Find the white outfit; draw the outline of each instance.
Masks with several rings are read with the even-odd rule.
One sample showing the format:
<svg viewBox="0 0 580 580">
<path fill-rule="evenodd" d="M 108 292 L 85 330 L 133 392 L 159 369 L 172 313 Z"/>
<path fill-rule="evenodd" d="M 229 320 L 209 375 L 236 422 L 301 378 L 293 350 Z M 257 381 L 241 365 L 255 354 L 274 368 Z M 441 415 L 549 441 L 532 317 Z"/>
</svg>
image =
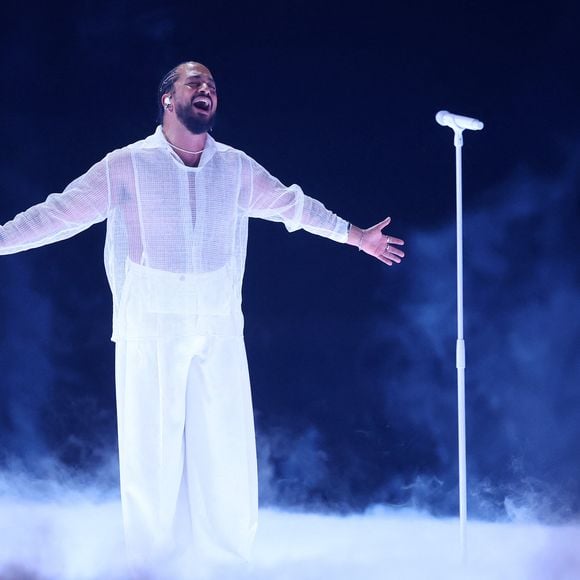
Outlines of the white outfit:
<svg viewBox="0 0 580 580">
<path fill-rule="evenodd" d="M 117 342 L 116 365 L 121 491 L 127 544 L 135 561 L 161 558 L 185 547 L 197 558 L 223 559 L 248 556 L 257 524 L 257 477 L 251 396 L 242 334 L 241 291 L 246 252 L 248 217 L 259 217 L 284 223 L 290 232 L 299 228 L 345 243 L 349 224 L 303 193 L 298 186 L 285 187 L 245 153 L 208 138 L 198 167 L 186 167 L 166 142 L 159 126 L 152 136 L 111 153 L 58 194 L 20 214 L 0 228 L 0 254 L 19 252 L 70 237 L 107 218 L 105 265 L 113 296 L 113 340 Z"/>
</svg>

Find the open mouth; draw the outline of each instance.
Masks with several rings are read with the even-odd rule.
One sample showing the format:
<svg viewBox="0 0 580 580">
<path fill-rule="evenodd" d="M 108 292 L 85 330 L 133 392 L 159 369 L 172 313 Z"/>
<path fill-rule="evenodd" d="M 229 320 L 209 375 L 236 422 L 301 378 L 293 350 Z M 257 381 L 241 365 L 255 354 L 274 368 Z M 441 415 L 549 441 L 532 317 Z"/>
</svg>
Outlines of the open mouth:
<svg viewBox="0 0 580 580">
<path fill-rule="evenodd" d="M 199 110 L 204 111 L 209 111 L 211 107 L 211 102 L 209 98 L 205 97 L 197 97 L 193 102 L 193 107 L 194 107 Z"/>
</svg>

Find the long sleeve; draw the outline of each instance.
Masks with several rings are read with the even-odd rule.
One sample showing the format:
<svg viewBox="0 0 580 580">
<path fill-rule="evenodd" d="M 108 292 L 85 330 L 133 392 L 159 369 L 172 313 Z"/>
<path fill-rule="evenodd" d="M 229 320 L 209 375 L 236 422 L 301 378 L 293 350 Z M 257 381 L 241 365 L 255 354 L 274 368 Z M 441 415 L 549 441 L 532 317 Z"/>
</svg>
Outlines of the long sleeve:
<svg viewBox="0 0 580 580">
<path fill-rule="evenodd" d="M 329 210 L 319 201 L 304 194 L 301 188 L 297 185 L 285 186 L 250 157 L 249 162 L 244 168 L 244 182 L 247 186 L 247 210 L 250 217 L 256 217 L 273 221 L 282 221 L 289 232 L 301 229 L 342 243 L 346 242 L 348 234 L 348 223 Z"/>
<path fill-rule="evenodd" d="M 107 158 L 92 166 L 88 172 L 76 179 L 61 193 L 52 194 L 44 201 L 15 216 L 13 220 L 0 227 L 0 255 L 10 254 L 35 248 L 69 238 L 106 218 L 109 205 L 109 184 Z"/>
</svg>

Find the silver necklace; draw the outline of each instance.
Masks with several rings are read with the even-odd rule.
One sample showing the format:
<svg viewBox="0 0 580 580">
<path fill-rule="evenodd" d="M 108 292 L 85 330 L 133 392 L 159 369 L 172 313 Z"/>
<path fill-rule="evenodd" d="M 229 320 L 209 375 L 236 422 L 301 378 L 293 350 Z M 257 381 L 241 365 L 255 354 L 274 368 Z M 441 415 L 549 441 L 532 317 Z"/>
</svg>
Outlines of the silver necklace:
<svg viewBox="0 0 580 580">
<path fill-rule="evenodd" d="M 202 153 L 205 150 L 203 149 L 199 151 L 193 151 L 181 148 L 175 145 L 166 137 L 165 133 L 163 133 L 164 136 L 169 145 L 175 149 L 180 151 L 183 152 L 195 155 Z"/>
</svg>

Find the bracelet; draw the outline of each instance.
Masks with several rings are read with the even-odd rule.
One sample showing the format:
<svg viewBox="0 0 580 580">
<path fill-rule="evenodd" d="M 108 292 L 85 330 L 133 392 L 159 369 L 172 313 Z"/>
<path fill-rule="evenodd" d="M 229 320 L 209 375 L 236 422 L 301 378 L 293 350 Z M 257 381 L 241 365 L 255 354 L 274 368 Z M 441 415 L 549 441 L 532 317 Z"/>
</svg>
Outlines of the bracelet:
<svg viewBox="0 0 580 580">
<path fill-rule="evenodd" d="M 357 247 L 360 252 L 362 249 L 361 247 L 364 235 L 364 233 L 362 229 L 360 229 L 360 238 L 358 244 L 357 242 Z M 350 233 L 351 228 L 352 230 L 352 225 L 349 221 L 348 226 L 348 232 Z"/>
</svg>

